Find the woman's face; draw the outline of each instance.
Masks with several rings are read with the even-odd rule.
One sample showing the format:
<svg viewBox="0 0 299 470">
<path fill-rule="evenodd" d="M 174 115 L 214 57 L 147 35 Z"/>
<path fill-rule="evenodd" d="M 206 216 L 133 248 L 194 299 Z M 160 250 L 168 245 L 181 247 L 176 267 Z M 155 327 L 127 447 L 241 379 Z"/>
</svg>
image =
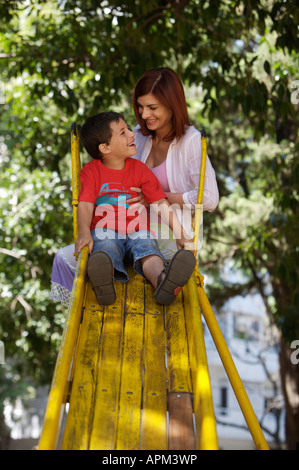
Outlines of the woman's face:
<svg viewBox="0 0 299 470">
<path fill-rule="evenodd" d="M 154 131 L 166 135 L 172 128 L 172 110 L 164 105 L 152 94 L 148 94 L 142 96 L 137 99 L 137 104 L 139 113 L 142 118 L 145 122 L 146 126 L 150 131 Z"/>
</svg>

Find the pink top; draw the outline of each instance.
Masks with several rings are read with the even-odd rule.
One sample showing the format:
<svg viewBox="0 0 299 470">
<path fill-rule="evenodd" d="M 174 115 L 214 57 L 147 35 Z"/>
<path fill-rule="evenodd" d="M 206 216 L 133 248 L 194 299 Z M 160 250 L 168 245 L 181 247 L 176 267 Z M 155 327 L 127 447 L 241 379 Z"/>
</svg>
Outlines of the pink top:
<svg viewBox="0 0 299 470">
<path fill-rule="evenodd" d="M 164 162 L 157 166 L 152 168 L 150 168 L 159 181 L 161 185 L 164 192 L 170 192 L 170 190 L 167 177 L 166 168 L 166 159 Z"/>
</svg>

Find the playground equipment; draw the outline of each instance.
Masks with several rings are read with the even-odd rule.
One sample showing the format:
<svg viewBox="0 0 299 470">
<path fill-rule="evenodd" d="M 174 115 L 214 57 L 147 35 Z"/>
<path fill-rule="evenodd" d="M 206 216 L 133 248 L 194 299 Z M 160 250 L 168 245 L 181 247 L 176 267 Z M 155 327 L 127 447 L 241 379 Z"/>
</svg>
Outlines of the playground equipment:
<svg viewBox="0 0 299 470">
<path fill-rule="evenodd" d="M 115 304 L 104 307 L 99 305 L 86 275 L 88 250 L 86 246 L 79 255 L 73 288 L 40 438 L 38 449 L 93 450 L 206 450 L 219 449 L 201 313 L 205 319 L 254 441 L 257 449 L 267 450 L 268 446 L 233 361 L 204 290 L 203 276 L 199 273 L 197 264 L 191 278 L 171 305 L 166 308 L 156 303 L 151 285 L 131 269 L 129 283 L 115 282 L 117 298 Z M 76 125 L 72 125 L 71 136 L 74 239 L 78 238 L 77 210 L 80 185 L 79 176 L 81 166 L 80 162 L 79 141 Z M 203 134 L 201 168 L 197 205 L 195 216 L 195 246 L 197 246 L 201 215 L 207 144 Z"/>
</svg>

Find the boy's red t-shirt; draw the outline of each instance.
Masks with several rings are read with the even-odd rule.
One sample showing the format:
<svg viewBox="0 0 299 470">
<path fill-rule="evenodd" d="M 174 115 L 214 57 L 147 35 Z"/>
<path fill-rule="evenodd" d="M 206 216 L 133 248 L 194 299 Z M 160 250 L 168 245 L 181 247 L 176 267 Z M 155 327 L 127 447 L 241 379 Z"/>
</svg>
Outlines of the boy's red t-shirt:
<svg viewBox="0 0 299 470">
<path fill-rule="evenodd" d="M 133 203 L 129 205 L 126 201 L 126 199 L 137 197 L 138 193 L 130 191 L 130 187 L 137 187 L 141 189 L 146 203 L 152 203 L 166 197 L 166 196 L 157 178 L 146 165 L 138 160 L 130 158 L 125 160 L 125 167 L 121 170 L 116 170 L 108 168 L 99 160 L 94 160 L 84 165 L 80 173 L 81 189 L 80 187 L 79 201 L 89 202 L 94 204 L 94 211 L 92 220 L 90 230 L 97 228 L 108 228 L 120 233 L 132 233 L 142 229 L 149 230 L 148 212 L 144 209 L 140 214 L 130 207 Z"/>
</svg>

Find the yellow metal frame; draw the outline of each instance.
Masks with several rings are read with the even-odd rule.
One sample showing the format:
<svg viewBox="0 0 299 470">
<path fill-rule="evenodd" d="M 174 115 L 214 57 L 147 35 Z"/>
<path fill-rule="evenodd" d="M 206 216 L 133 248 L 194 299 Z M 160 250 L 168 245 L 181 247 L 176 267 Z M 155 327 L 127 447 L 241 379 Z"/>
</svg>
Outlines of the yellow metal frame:
<svg viewBox="0 0 299 470">
<path fill-rule="evenodd" d="M 218 449 L 216 425 L 204 338 L 201 312 L 205 319 L 239 403 L 257 448 L 265 450 L 269 449 L 231 356 L 203 287 L 205 279 L 200 275 L 197 264 L 194 273 L 183 290 L 185 302 L 186 323 L 193 388 L 194 411 L 196 419 L 198 448 L 202 450 Z M 72 369 L 75 358 L 77 341 L 79 334 L 86 282 L 86 271 L 89 248 L 85 247 L 79 255 L 73 288 L 61 344 L 57 360 L 38 448 L 42 449 L 55 449 L 59 447 L 60 430 L 70 382 L 72 378 Z M 74 224 L 74 239 L 77 239 L 77 209 L 80 184 L 79 177 L 80 165 L 79 139 L 75 124 L 73 123 L 71 137 L 73 206 Z M 195 245 L 197 248 L 202 211 L 202 203 L 207 147 L 205 134 L 202 138 L 202 156 L 198 197 L 195 215 Z M 195 255 L 197 260 L 197 251 Z"/>
<path fill-rule="evenodd" d="M 79 332 L 85 291 L 87 262 L 88 258 L 88 248 L 84 247 L 78 258 L 74 282 L 66 318 L 66 323 L 64 329 L 48 400 L 42 432 L 40 437 L 38 450 L 53 450 L 57 448 L 59 439 L 59 434 L 64 414 L 71 374 Z M 75 124 L 73 123 L 71 131 L 72 184 L 73 227 L 74 233 L 74 240 L 76 241 L 78 234 L 77 213 L 78 199 L 80 187 L 79 175 L 81 166 L 80 162 L 79 141 L 78 132 Z"/>
<path fill-rule="evenodd" d="M 82 308 L 84 297 L 84 285 L 86 281 L 86 270 L 88 254 L 88 249 L 86 246 L 79 255 L 73 287 L 65 325 L 62 338 L 53 378 L 43 425 L 43 429 L 41 434 L 38 448 L 41 450 L 53 450 L 58 447 L 59 433 L 64 414 L 64 408 L 67 401 L 68 387 L 71 377 L 72 364 L 74 359 L 75 351 L 80 325 Z"/>
<path fill-rule="evenodd" d="M 197 263 L 195 269 L 195 275 L 198 281 L 197 290 L 198 301 L 200 308 L 215 344 L 222 362 L 232 386 L 241 409 L 256 446 L 260 450 L 270 450 L 259 424 L 246 392 L 225 341 L 204 289 L 204 278 L 199 272 Z M 204 179 L 207 149 L 206 136 L 204 135 L 202 139 L 202 152 L 201 171 L 197 205 L 198 209 L 195 214 L 195 237 L 198 237 L 200 224 L 200 220 L 202 212 L 203 192 L 203 185 Z M 210 397 L 210 391 L 207 391 L 207 397 Z M 197 242 L 195 246 L 197 249 Z M 205 435 L 208 436 L 209 432 Z"/>
<path fill-rule="evenodd" d="M 74 122 L 71 129 L 71 145 L 72 167 L 72 195 L 73 217 L 74 243 L 76 242 L 78 235 L 78 231 L 77 212 L 78 202 L 80 187 L 80 181 L 79 177 L 81 166 L 80 158 L 79 139 L 77 128 Z"/>
</svg>

